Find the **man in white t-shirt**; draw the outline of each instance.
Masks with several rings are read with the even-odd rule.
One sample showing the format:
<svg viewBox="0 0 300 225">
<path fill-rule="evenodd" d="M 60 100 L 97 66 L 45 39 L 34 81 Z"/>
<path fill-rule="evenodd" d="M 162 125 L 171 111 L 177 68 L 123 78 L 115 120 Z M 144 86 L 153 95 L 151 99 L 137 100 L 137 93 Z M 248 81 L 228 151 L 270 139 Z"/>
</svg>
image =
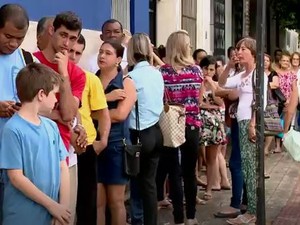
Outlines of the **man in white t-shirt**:
<svg viewBox="0 0 300 225">
<path fill-rule="evenodd" d="M 108 40 L 114 40 L 120 43 L 122 43 L 124 37 L 124 33 L 122 24 L 118 20 L 112 19 L 105 21 L 103 25 L 102 26 L 102 33 L 100 36 L 101 40 L 104 42 Z M 88 65 L 89 63 L 88 68 L 85 69 L 94 73 L 95 73 L 99 70 L 98 63 L 97 65 L 98 51 L 96 54 L 92 55 L 90 59 Z M 127 60 L 127 50 L 126 46 L 123 45 L 124 49 L 123 57 L 122 59 L 121 66 L 123 70 L 126 69 L 127 65 L 128 65 Z"/>
</svg>

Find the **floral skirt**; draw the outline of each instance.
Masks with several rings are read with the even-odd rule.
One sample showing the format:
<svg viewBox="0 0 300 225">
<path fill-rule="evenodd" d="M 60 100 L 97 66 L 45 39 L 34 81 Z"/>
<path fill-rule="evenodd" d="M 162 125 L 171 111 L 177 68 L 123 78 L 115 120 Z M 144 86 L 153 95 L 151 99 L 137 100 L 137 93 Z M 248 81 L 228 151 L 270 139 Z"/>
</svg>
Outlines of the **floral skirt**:
<svg viewBox="0 0 300 225">
<path fill-rule="evenodd" d="M 200 112 L 201 119 L 202 121 L 202 125 L 200 129 L 200 145 L 208 146 L 212 145 L 216 145 L 225 144 L 227 140 L 226 139 L 226 134 L 224 124 L 224 117 L 222 114 L 220 110 L 214 109 L 208 109 L 210 110 L 205 109 L 201 109 Z"/>
</svg>

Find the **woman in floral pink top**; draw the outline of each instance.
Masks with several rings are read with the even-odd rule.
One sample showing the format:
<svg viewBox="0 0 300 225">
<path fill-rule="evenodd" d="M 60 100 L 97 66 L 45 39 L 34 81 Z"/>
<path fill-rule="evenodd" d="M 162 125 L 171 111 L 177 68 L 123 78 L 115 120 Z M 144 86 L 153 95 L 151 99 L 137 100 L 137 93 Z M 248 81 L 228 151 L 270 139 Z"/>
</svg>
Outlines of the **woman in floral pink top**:
<svg viewBox="0 0 300 225">
<path fill-rule="evenodd" d="M 197 187 L 195 171 L 198 154 L 199 130 L 201 123 L 199 106 L 200 88 L 203 80 L 202 76 L 202 72 L 199 66 L 194 65 L 190 50 L 190 39 L 186 31 L 178 31 L 171 34 L 166 45 L 166 64 L 160 68 L 165 84 L 165 90 L 170 98 L 171 102 L 177 103 L 185 105 L 186 111 L 186 142 L 178 148 L 165 148 L 164 153 L 168 152 L 169 156 L 168 166 L 169 172 L 170 192 L 174 210 L 173 212 L 175 224 L 184 224 L 183 203 L 183 194 L 181 176 L 182 175 L 184 183 L 184 191 L 186 203 L 186 225 L 193 225 L 198 224 L 196 217 L 195 219 L 196 205 Z M 179 162 L 178 152 L 180 148 L 181 152 L 181 165 Z"/>
<path fill-rule="evenodd" d="M 297 91 L 297 75 L 291 70 L 290 63 L 290 54 L 287 52 L 282 52 L 281 58 L 279 62 L 281 68 L 276 71 L 278 73 L 279 79 L 279 85 L 280 89 L 284 95 L 287 100 L 285 104 L 285 108 L 287 108 L 288 104 L 289 104 L 291 95 L 293 91 Z M 275 153 L 279 153 L 282 151 L 281 148 L 281 138 L 276 138 L 275 150 L 274 151 Z M 279 115 L 280 113 L 282 118 L 285 110 L 282 107 L 280 108 L 279 106 Z"/>
</svg>

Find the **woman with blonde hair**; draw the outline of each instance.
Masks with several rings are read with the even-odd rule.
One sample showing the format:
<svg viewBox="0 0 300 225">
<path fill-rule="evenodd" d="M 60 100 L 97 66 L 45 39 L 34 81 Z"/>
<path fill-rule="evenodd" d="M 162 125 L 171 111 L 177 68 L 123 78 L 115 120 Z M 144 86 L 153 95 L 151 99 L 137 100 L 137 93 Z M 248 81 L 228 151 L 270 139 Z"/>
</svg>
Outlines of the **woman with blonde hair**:
<svg viewBox="0 0 300 225">
<path fill-rule="evenodd" d="M 256 157 L 255 134 L 255 121 L 253 116 L 252 118 L 252 112 L 253 92 L 254 92 L 252 83 L 255 69 L 256 49 L 256 41 L 249 37 L 241 39 L 237 44 L 237 54 L 241 64 L 246 70 L 233 77 L 228 78 L 222 74 L 219 80 L 219 85 L 228 88 L 237 88 L 239 93 L 239 100 L 237 112 L 237 117 L 239 129 L 239 137 L 241 154 L 242 164 L 242 169 L 244 180 L 246 186 L 248 202 L 247 207 L 247 211 L 245 214 L 241 215 L 234 219 L 226 220 L 230 224 L 251 224 L 256 222 L 256 205 L 257 201 L 256 190 Z"/>
<path fill-rule="evenodd" d="M 159 154 L 163 146 L 163 137 L 158 123 L 160 115 L 163 109 L 163 102 L 164 84 L 161 73 L 154 67 L 150 63 L 152 56 L 152 46 L 149 38 L 146 34 L 138 33 L 133 35 L 128 44 L 128 60 L 129 66 L 133 66 L 133 70 L 129 74 L 135 84 L 137 92 L 137 102 L 130 112 L 129 121 L 130 135 L 132 143 L 136 145 L 138 138 L 142 145 L 140 160 L 140 172 L 137 177 L 135 182 L 131 178 L 131 199 L 135 204 L 138 200 L 142 201 L 144 222 L 145 225 L 157 225 L 157 205 L 156 174 L 159 158 Z M 132 218 L 132 224 L 140 224 L 135 221 L 136 218 Z M 138 190 L 140 193 L 140 199 L 135 195 Z M 136 118 L 139 118 L 139 127 L 136 123 Z"/>
<path fill-rule="evenodd" d="M 175 224 L 184 224 L 183 203 L 183 192 L 181 183 L 181 170 L 184 183 L 184 191 L 186 203 L 186 224 L 191 225 L 198 224 L 196 217 L 195 219 L 196 205 L 197 187 L 195 171 L 196 163 L 198 156 L 199 133 L 199 129 L 201 125 L 199 105 L 200 90 L 203 79 L 200 67 L 195 65 L 191 55 L 191 48 L 189 34 L 185 31 L 178 31 L 171 34 L 167 40 L 166 49 L 166 64 L 161 67 L 160 70 L 163 76 L 165 87 L 165 92 L 168 97 L 168 101 L 184 105 L 186 110 L 186 128 L 185 132 L 186 142 L 178 148 L 173 148 L 165 147 L 164 151 L 165 154 L 169 154 L 169 159 L 167 167 L 169 168 L 170 196 L 172 200 L 174 210 L 173 212 Z M 179 162 L 179 148 L 181 152 L 181 165 Z"/>
</svg>

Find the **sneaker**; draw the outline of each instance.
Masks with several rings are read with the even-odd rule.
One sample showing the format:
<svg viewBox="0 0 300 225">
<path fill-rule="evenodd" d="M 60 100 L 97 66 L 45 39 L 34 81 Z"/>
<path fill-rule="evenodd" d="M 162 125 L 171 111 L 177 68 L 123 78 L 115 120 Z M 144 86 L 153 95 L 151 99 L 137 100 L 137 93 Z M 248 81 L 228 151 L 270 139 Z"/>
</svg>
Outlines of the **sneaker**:
<svg viewBox="0 0 300 225">
<path fill-rule="evenodd" d="M 187 219 L 185 225 L 199 225 L 198 221 L 195 217 L 194 219 Z"/>
</svg>

